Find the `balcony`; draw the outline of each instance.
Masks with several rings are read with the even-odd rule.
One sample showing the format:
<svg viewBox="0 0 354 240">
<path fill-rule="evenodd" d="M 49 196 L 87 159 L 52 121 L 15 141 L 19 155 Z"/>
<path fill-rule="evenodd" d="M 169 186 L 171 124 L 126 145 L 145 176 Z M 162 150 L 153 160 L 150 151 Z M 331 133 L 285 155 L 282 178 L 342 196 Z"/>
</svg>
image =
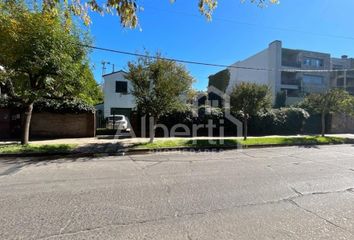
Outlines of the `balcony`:
<svg viewBox="0 0 354 240">
<path fill-rule="evenodd" d="M 282 66 L 289 67 L 299 68 L 301 67 L 301 63 L 299 60 L 299 52 L 295 50 L 287 49 L 283 49 L 282 52 Z"/>
<path fill-rule="evenodd" d="M 297 61 L 286 60 L 282 60 L 282 66 L 288 67 L 301 68 L 301 62 Z"/>
</svg>

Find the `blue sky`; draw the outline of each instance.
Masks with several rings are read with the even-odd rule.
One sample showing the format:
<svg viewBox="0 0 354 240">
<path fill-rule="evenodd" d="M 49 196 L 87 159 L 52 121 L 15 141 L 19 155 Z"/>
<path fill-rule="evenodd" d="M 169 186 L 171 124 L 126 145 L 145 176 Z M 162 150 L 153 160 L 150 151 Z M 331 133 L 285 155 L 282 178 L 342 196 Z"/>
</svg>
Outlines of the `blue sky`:
<svg viewBox="0 0 354 240">
<path fill-rule="evenodd" d="M 338 57 L 344 54 L 354 57 L 354 30 L 352 18 L 354 7 L 354 0 L 343 0 L 339 1 L 329 0 L 283 0 L 277 5 L 270 5 L 265 8 L 258 8 L 248 0 L 244 3 L 238 0 L 219 1 L 218 7 L 213 16 L 213 21 L 209 22 L 199 14 L 197 7 L 197 0 L 178 0 L 172 5 L 169 0 L 141 0 L 137 2 L 144 7 L 144 11 L 139 13 L 140 27 L 134 30 L 121 28 L 118 17 L 109 15 L 101 16 L 95 13 L 91 14 L 93 23 L 89 28 L 96 46 L 126 51 L 143 53 L 145 49 L 152 53 L 159 51 L 166 57 L 227 65 L 243 59 L 267 47 L 268 44 L 274 40 L 282 40 L 284 47 L 326 52 Z M 100 83 L 102 70 L 101 61 L 105 60 L 115 64 L 115 70 L 127 69 L 127 62 L 135 57 L 97 51 L 93 51 L 91 55 L 91 63 L 94 67 L 95 79 Z M 194 87 L 201 90 L 206 88 L 209 75 L 222 69 L 219 68 L 187 64 L 187 68 L 196 80 Z M 107 73 L 112 71 L 112 66 L 108 66 Z"/>
</svg>

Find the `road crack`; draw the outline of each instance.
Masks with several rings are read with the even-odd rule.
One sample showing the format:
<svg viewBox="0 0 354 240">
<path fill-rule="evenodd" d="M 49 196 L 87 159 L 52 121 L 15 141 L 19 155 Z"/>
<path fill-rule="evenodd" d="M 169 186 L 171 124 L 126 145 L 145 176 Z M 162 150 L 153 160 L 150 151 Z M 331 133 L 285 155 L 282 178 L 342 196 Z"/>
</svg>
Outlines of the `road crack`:
<svg viewBox="0 0 354 240">
<path fill-rule="evenodd" d="M 327 219 L 312 211 L 299 205 L 299 204 L 294 201 L 295 200 L 290 199 L 289 202 L 295 206 L 301 209 L 306 212 L 311 214 L 323 220 L 327 223 L 346 232 L 352 235 L 353 235 L 353 233 L 347 229 L 342 227 L 335 223 Z"/>
<path fill-rule="evenodd" d="M 309 196 L 317 195 L 330 194 L 334 194 L 347 192 L 354 193 L 354 187 L 347 189 L 329 192 L 315 192 L 298 194 L 295 196 L 290 197 L 277 200 L 274 200 L 256 203 L 252 203 L 237 205 L 227 208 L 222 208 L 203 211 L 184 214 L 182 215 L 169 215 L 158 218 L 127 222 L 123 223 L 118 223 L 99 226 L 93 228 L 76 231 L 69 232 L 60 234 L 55 234 L 37 239 L 41 240 L 50 239 L 55 237 L 62 236 L 70 236 L 82 233 L 85 233 L 111 227 L 130 226 L 140 224 L 144 224 L 165 221 L 171 220 L 177 218 L 200 216 L 212 213 L 216 213 L 230 210 L 243 208 L 250 207 L 262 206 L 287 202 L 327 222 L 327 223 L 353 235 L 352 232 L 336 224 L 312 211 L 305 208 L 301 206 L 297 203 L 294 200 Z"/>
</svg>

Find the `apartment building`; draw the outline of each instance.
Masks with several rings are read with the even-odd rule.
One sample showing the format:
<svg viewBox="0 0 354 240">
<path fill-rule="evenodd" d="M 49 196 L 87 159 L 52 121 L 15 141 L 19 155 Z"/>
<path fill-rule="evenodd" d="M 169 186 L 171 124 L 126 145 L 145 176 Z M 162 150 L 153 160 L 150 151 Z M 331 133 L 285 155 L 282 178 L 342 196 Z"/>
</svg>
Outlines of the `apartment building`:
<svg viewBox="0 0 354 240">
<path fill-rule="evenodd" d="M 261 84 L 265 84 L 269 86 L 271 90 L 274 103 L 277 93 L 284 91 L 286 94 L 286 104 L 289 105 L 300 101 L 306 93 L 322 92 L 331 87 L 335 87 L 339 86 L 349 90 L 354 90 L 354 73 L 346 71 L 340 71 L 340 69 L 347 69 L 353 66 L 354 61 L 344 56 L 341 58 L 331 58 L 330 53 L 325 53 L 303 50 L 283 48 L 281 41 L 275 41 L 269 44 L 268 48 L 242 61 L 237 62 L 229 67 L 230 75 L 230 80 L 226 92 L 230 93 L 236 84 L 243 82 L 251 82 Z M 333 69 L 339 69 L 334 74 L 332 71 Z"/>
<path fill-rule="evenodd" d="M 334 86 L 345 89 L 347 91 L 351 94 L 354 95 L 354 71 L 350 69 L 354 69 L 354 59 L 352 58 L 348 58 L 348 55 L 344 55 L 340 58 L 332 58 L 331 61 L 331 69 L 333 70 L 331 73 L 331 85 Z"/>
</svg>

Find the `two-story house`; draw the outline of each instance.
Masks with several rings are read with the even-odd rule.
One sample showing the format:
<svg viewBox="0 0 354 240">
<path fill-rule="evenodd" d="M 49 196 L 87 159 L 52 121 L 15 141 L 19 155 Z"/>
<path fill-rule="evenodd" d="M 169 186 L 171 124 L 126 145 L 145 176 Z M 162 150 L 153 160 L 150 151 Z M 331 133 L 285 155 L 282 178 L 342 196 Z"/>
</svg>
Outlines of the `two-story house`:
<svg viewBox="0 0 354 240">
<path fill-rule="evenodd" d="M 113 72 L 108 74 L 103 75 L 104 81 L 103 89 L 104 95 L 104 117 L 106 118 L 112 115 L 124 115 L 129 118 L 132 110 L 134 109 L 136 105 L 133 95 L 131 94 L 132 86 L 131 82 L 125 78 L 126 72 L 122 71 Z"/>
</svg>

